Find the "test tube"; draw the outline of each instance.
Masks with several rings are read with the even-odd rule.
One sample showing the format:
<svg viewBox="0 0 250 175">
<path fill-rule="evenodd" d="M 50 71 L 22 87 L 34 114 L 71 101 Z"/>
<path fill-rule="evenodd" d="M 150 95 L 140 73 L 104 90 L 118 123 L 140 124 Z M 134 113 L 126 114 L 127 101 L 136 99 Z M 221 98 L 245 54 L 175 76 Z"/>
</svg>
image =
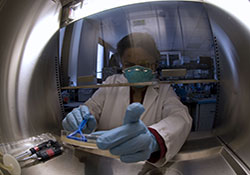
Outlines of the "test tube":
<svg viewBox="0 0 250 175">
<path fill-rule="evenodd" d="M 101 135 L 91 134 L 84 134 L 85 138 L 86 138 L 88 143 L 96 143 L 97 138 Z"/>
</svg>

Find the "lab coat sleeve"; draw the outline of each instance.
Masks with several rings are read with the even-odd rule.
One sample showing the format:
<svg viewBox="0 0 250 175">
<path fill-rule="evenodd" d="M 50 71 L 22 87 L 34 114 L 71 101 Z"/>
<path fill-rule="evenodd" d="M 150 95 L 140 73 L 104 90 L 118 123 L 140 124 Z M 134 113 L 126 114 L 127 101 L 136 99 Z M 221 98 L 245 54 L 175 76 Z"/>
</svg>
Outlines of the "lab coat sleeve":
<svg viewBox="0 0 250 175">
<path fill-rule="evenodd" d="M 164 98 L 162 108 L 162 120 L 150 126 L 152 128 L 156 130 L 161 136 L 164 139 L 167 150 L 167 151 L 164 158 L 161 159 L 157 162 L 153 164 L 158 167 L 162 166 L 177 154 L 187 138 L 190 132 L 192 123 L 192 119 L 190 115 L 189 114 L 187 107 L 182 104 L 177 96 L 171 87 L 170 86 L 165 97 Z"/>
</svg>

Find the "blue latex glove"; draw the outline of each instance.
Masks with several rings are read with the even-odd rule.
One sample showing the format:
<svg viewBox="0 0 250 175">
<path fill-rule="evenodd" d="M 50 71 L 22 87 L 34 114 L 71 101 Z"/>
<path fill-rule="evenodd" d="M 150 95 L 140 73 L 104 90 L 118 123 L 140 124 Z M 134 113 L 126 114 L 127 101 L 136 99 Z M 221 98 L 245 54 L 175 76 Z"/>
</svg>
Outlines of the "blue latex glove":
<svg viewBox="0 0 250 175">
<path fill-rule="evenodd" d="M 146 160 L 150 158 L 151 153 L 158 151 L 160 148 L 153 134 L 151 133 L 140 119 L 140 115 L 144 112 L 144 108 L 142 104 L 138 103 L 133 103 L 127 107 L 127 109 L 124 120 L 124 124 L 121 126 L 105 132 L 97 140 L 97 144 L 98 148 L 104 150 L 109 149 L 112 154 L 120 156 L 120 160 L 127 163 L 136 162 Z"/>
<path fill-rule="evenodd" d="M 83 105 L 76 108 L 74 110 L 67 114 L 67 116 L 63 119 L 62 124 L 63 128 L 66 130 L 70 131 L 74 131 L 78 129 L 78 127 L 84 118 L 88 120 L 84 128 L 83 129 L 83 133 L 91 133 L 96 127 L 96 121 L 93 115 L 91 115 L 87 106 L 85 105 Z"/>
</svg>

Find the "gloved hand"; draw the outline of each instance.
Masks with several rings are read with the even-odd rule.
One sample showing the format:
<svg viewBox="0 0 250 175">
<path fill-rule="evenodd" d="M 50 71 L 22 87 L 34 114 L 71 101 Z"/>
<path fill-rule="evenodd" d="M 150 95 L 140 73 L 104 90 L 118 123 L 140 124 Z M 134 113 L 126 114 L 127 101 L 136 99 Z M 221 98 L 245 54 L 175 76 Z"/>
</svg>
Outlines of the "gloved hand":
<svg viewBox="0 0 250 175">
<path fill-rule="evenodd" d="M 62 124 L 63 128 L 66 130 L 70 131 L 74 131 L 78 129 L 78 127 L 84 118 L 88 120 L 84 128 L 83 129 L 83 133 L 91 133 L 96 127 L 96 121 L 93 115 L 91 115 L 87 106 L 86 105 L 82 105 L 77 108 L 73 109 L 69 114 L 68 112 L 67 116 L 63 119 Z"/>
<path fill-rule="evenodd" d="M 140 119 L 140 115 L 144 112 L 144 106 L 139 103 L 133 103 L 128 106 L 125 116 L 123 125 L 121 126 L 105 132 L 97 140 L 97 145 L 99 149 L 109 149 L 112 154 L 120 156 L 120 160 L 127 163 L 136 162 L 146 160 L 150 158 L 151 153 L 158 151 L 160 148 L 153 134 L 151 133 Z"/>
</svg>

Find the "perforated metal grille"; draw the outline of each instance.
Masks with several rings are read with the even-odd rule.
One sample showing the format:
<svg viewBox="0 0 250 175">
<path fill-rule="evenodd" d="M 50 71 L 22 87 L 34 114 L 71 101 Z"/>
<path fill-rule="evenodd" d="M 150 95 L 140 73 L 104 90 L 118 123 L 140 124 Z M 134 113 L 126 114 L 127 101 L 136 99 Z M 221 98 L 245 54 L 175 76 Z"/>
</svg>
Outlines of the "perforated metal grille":
<svg viewBox="0 0 250 175">
<path fill-rule="evenodd" d="M 59 61 L 58 57 L 55 57 L 55 70 L 56 78 L 56 82 L 58 97 L 60 105 L 61 113 L 62 117 L 66 116 L 65 115 L 65 113 L 63 103 L 61 92 L 60 79 L 60 75 L 59 71 L 60 73 L 59 65 Z"/>
</svg>

